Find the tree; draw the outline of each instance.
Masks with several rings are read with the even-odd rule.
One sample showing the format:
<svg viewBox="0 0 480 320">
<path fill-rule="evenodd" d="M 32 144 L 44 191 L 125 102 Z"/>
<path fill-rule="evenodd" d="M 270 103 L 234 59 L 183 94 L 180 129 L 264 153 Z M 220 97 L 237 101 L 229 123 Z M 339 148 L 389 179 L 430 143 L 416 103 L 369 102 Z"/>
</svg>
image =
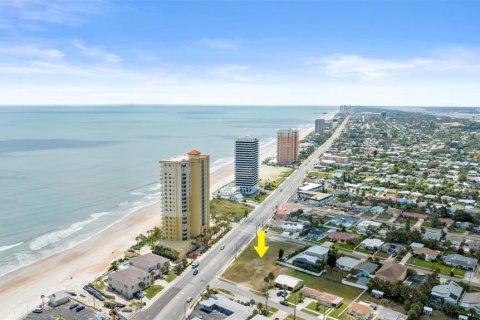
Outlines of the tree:
<svg viewBox="0 0 480 320">
<path fill-rule="evenodd" d="M 42 294 L 41 296 L 42 304 L 42 309 L 44 306 L 44 301 L 45 295 Z"/>
<path fill-rule="evenodd" d="M 282 260 L 282 259 L 284 255 L 284 249 L 282 248 L 280 248 L 278 252 L 278 260 Z"/>
<path fill-rule="evenodd" d="M 327 260 L 327 264 L 332 268 L 334 268 L 336 266 L 336 262 L 337 258 L 336 257 L 336 250 L 332 248 L 328 253 Z"/>
<path fill-rule="evenodd" d="M 270 281 L 269 277 L 267 276 L 268 277 L 264 277 L 265 289 L 265 293 L 267 290 L 267 285 Z"/>
<path fill-rule="evenodd" d="M 275 278 L 275 274 L 273 272 L 269 272 L 271 273 L 268 273 L 268 277 L 270 281 L 269 282 L 273 281 Z"/>
</svg>

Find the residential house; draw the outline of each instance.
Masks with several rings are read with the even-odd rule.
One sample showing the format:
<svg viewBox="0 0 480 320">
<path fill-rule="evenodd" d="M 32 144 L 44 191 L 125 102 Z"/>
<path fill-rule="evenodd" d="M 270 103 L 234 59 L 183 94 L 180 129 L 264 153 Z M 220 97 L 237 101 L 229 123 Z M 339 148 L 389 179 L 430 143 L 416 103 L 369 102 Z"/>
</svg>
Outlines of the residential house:
<svg viewBox="0 0 480 320">
<path fill-rule="evenodd" d="M 321 292 L 311 288 L 303 288 L 302 291 L 305 297 L 313 299 L 319 302 L 320 304 L 330 308 L 330 307 L 337 308 L 342 305 L 344 299 L 341 297 L 328 293 L 325 292 Z"/>
<path fill-rule="evenodd" d="M 334 241 L 342 243 L 351 243 L 353 242 L 361 236 L 354 234 L 343 232 L 331 232 L 333 233 L 329 233 L 328 236 L 332 241 Z"/>
<path fill-rule="evenodd" d="M 466 293 L 464 294 L 460 303 L 460 306 L 466 309 L 467 310 L 473 309 L 475 310 L 477 315 L 479 315 L 480 313 L 480 292 L 473 292 L 471 293 Z"/>
<path fill-rule="evenodd" d="M 467 257 L 457 254 L 452 254 L 443 257 L 443 263 L 447 265 L 467 270 L 472 271 L 476 269 L 478 263 L 478 259 Z"/>
<path fill-rule="evenodd" d="M 436 231 L 428 230 L 424 232 L 423 239 L 429 240 L 440 241 L 442 235 L 440 231 Z"/>
<path fill-rule="evenodd" d="M 355 268 L 360 262 L 360 260 L 344 256 L 342 257 L 340 257 L 336 262 L 336 266 L 340 269 L 345 271 L 349 271 Z"/>
<path fill-rule="evenodd" d="M 417 256 L 422 259 L 426 261 L 435 261 L 438 257 L 440 254 L 440 252 L 436 250 L 432 250 L 432 249 L 426 247 L 422 247 L 422 248 L 415 249 L 413 252 L 415 256 Z"/>
<path fill-rule="evenodd" d="M 308 233 L 306 237 L 314 240 L 318 241 L 325 237 L 325 231 L 319 229 L 313 228 Z"/>
<path fill-rule="evenodd" d="M 407 320 L 407 316 L 406 315 L 389 308 L 385 307 L 383 307 L 378 313 L 377 319 L 380 320 Z"/>
<path fill-rule="evenodd" d="M 129 260 L 130 266 L 137 268 L 146 272 L 150 273 L 154 271 L 159 273 L 165 265 L 166 263 L 170 263 L 170 260 L 166 258 L 153 253 L 148 253 L 143 255 L 135 257 Z"/>
<path fill-rule="evenodd" d="M 373 314 L 373 309 L 368 305 L 370 304 L 353 302 L 349 307 L 348 313 L 356 319 L 363 320 L 368 320 L 372 318 Z"/>
<path fill-rule="evenodd" d="M 421 243 L 413 242 L 410 245 L 410 249 L 411 247 L 412 251 L 415 251 L 416 249 L 424 247 L 425 245 Z"/>
<path fill-rule="evenodd" d="M 456 247 L 460 247 L 465 239 L 465 237 L 460 235 L 457 235 L 449 233 L 449 234 L 446 235 L 445 239 L 446 241 L 450 241 L 452 245 Z"/>
<path fill-rule="evenodd" d="M 407 267 L 396 262 L 386 262 L 375 274 L 375 276 L 379 278 L 392 284 L 405 280 L 407 273 Z"/>
<path fill-rule="evenodd" d="M 385 243 L 380 247 L 380 251 L 391 254 L 396 256 L 402 254 L 406 249 L 404 245 L 392 243 Z"/>
<path fill-rule="evenodd" d="M 364 277 L 370 277 L 374 275 L 379 266 L 378 264 L 371 262 L 362 262 L 355 267 L 355 269 L 359 271 L 359 274 L 357 275 Z"/>
<path fill-rule="evenodd" d="M 432 289 L 429 298 L 429 302 L 433 305 L 437 307 L 441 307 L 444 303 L 448 303 L 458 305 L 462 297 L 464 291 L 463 287 L 462 287 L 453 281 L 448 282 L 448 283 L 435 286 Z"/>
<path fill-rule="evenodd" d="M 417 288 L 424 283 L 427 283 L 428 281 L 428 276 L 426 275 L 421 274 L 417 274 L 415 275 L 414 275 L 407 277 L 403 283 L 405 285 L 413 288 Z"/>
<path fill-rule="evenodd" d="M 400 209 L 395 208 L 391 207 L 389 207 L 386 211 L 386 213 L 396 218 L 397 218 L 402 215 L 402 210 Z"/>
<path fill-rule="evenodd" d="M 373 238 L 371 239 L 367 239 L 363 240 L 360 244 L 361 247 L 366 249 L 369 250 L 378 250 L 384 243 L 382 240 Z"/>
<path fill-rule="evenodd" d="M 153 281 L 153 279 L 149 273 L 139 269 L 135 268 L 127 268 L 112 273 L 108 275 L 108 282 L 110 289 L 119 293 L 129 299 L 133 297 L 136 293 L 140 292 L 144 288 L 149 287 Z"/>
<path fill-rule="evenodd" d="M 326 262 L 328 258 L 329 248 L 323 246 L 317 245 L 318 246 L 313 246 L 304 251 L 304 254 L 311 256 L 316 257 L 322 262 L 324 263 Z"/>
<path fill-rule="evenodd" d="M 277 287 L 282 288 L 286 286 L 288 290 L 294 291 L 300 289 L 303 285 L 304 284 L 303 280 L 293 277 L 286 275 L 278 275 L 274 282 Z"/>
</svg>

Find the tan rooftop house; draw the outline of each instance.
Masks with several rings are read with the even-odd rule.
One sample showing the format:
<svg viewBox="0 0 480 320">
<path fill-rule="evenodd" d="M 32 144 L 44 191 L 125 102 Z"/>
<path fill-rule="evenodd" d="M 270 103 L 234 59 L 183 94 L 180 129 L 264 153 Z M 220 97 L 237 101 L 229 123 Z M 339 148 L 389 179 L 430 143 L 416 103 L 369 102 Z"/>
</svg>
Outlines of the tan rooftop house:
<svg viewBox="0 0 480 320">
<path fill-rule="evenodd" d="M 341 243 L 348 243 L 353 241 L 359 238 L 359 235 L 355 234 L 352 234 L 344 232 L 331 232 L 333 233 L 329 233 L 328 236 L 331 240 L 333 240 L 337 241 Z"/>
<path fill-rule="evenodd" d="M 424 260 L 429 261 L 436 260 L 440 254 L 440 252 L 436 250 L 433 250 L 429 248 L 425 247 L 420 247 L 422 248 L 417 248 L 414 252 L 415 255 L 423 256 Z"/>
<path fill-rule="evenodd" d="M 375 273 L 375 276 L 379 278 L 392 284 L 405 280 L 407 273 L 407 267 L 396 262 L 389 262 L 385 264 Z"/>
<path fill-rule="evenodd" d="M 348 313 L 354 317 L 354 318 L 362 320 L 369 320 L 373 315 L 373 311 L 371 307 L 367 304 L 354 302 L 350 305 Z"/>
<path fill-rule="evenodd" d="M 420 220 L 424 220 L 428 217 L 427 215 L 413 212 L 404 212 L 403 211 L 402 216 L 406 218 L 410 218 Z"/>
<path fill-rule="evenodd" d="M 108 277 L 108 282 L 109 286 L 112 290 L 117 292 L 129 299 L 133 297 L 137 293 L 150 286 L 153 280 L 150 274 L 142 270 L 135 268 L 129 268 L 121 270 L 111 273 Z"/>
<path fill-rule="evenodd" d="M 310 298 L 316 300 L 321 304 L 325 306 L 330 307 L 338 308 L 343 302 L 343 298 L 329 293 L 323 292 L 310 288 L 307 288 L 307 287 L 302 290 L 305 297 Z"/>
</svg>

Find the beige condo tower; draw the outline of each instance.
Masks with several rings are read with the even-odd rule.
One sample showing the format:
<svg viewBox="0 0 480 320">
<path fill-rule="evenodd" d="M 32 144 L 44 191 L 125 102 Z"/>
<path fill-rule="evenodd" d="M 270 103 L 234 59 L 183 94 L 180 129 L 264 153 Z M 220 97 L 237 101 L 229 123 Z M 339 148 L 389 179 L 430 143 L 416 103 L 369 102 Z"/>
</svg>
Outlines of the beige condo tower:
<svg viewBox="0 0 480 320">
<path fill-rule="evenodd" d="M 161 183 L 162 234 L 164 239 L 178 241 L 186 241 L 206 233 L 209 226 L 210 168 L 208 155 L 203 155 L 198 150 L 194 150 L 184 155 L 160 161 Z"/>
</svg>

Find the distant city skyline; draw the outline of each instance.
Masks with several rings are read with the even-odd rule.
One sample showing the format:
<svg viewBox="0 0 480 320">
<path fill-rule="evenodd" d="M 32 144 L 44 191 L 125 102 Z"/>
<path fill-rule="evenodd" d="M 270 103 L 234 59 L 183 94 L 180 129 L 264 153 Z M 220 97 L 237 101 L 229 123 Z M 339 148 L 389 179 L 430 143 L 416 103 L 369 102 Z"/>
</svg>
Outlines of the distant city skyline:
<svg viewBox="0 0 480 320">
<path fill-rule="evenodd" d="M 0 105 L 138 104 L 271 105 L 310 105 L 439 106 L 476 106 L 480 100 L 480 22 L 480 2 L 472 1 L 269 1 L 108 1 L 17 0 L 0 2 Z"/>
</svg>

